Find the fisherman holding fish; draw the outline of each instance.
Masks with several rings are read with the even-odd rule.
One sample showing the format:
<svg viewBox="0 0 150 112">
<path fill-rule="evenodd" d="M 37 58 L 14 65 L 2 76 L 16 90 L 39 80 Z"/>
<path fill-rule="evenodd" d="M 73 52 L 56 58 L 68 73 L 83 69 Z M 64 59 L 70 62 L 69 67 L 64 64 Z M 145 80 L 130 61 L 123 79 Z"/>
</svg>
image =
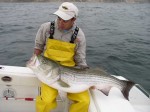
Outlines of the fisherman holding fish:
<svg viewBox="0 0 150 112">
<path fill-rule="evenodd" d="M 69 67 L 73 67 L 77 66 L 81 68 L 81 69 L 85 69 L 89 67 L 87 66 L 86 61 L 86 41 L 85 36 L 82 30 L 75 23 L 76 20 L 78 15 L 78 9 L 73 3 L 67 2 L 63 2 L 60 6 L 58 10 L 54 13 L 57 17 L 58 18 L 54 21 L 49 22 L 42 24 L 37 33 L 35 41 L 35 45 L 34 54 L 38 55 L 41 54 L 50 59 L 60 63 L 60 65 L 66 66 Z M 36 112 L 49 112 L 57 106 L 56 99 L 59 91 L 43 83 L 41 85 L 41 95 L 37 97 L 36 102 Z M 78 93 L 67 93 L 67 97 L 74 102 L 70 107 L 69 112 L 88 112 L 88 109 L 90 101 L 89 95 L 87 89 L 86 91 Z"/>
</svg>

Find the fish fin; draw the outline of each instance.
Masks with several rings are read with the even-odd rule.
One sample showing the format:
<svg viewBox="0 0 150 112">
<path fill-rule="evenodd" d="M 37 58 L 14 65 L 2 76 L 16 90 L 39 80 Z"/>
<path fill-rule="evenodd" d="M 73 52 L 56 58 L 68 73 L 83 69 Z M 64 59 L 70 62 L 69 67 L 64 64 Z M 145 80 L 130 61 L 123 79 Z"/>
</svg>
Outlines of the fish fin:
<svg viewBox="0 0 150 112">
<path fill-rule="evenodd" d="M 57 81 L 60 86 L 68 88 L 69 87 L 71 86 L 69 85 L 60 79 Z"/>
<path fill-rule="evenodd" d="M 93 72 L 100 74 L 99 73 L 106 75 L 108 75 L 108 74 L 104 69 L 100 68 L 93 68 L 92 71 Z"/>
<path fill-rule="evenodd" d="M 108 96 L 109 92 L 112 87 L 113 86 L 108 86 L 107 88 L 101 89 L 97 89 L 100 91 L 107 96 Z"/>
<path fill-rule="evenodd" d="M 135 84 L 135 83 L 131 81 L 127 81 L 127 84 L 125 88 L 122 92 L 123 96 L 128 100 L 129 100 L 129 92 L 131 89 Z"/>
</svg>

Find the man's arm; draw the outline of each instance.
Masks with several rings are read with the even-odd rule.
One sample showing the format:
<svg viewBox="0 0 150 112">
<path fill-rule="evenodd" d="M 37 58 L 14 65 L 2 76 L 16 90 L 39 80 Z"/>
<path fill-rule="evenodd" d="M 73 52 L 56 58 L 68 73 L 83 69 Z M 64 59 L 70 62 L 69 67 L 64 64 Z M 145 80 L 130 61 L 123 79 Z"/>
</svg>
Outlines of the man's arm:
<svg viewBox="0 0 150 112">
<path fill-rule="evenodd" d="M 86 41 L 85 36 L 81 29 L 79 31 L 81 32 L 78 33 L 77 40 L 77 47 L 75 55 L 75 59 L 76 65 L 82 69 L 89 68 L 86 62 Z"/>
<path fill-rule="evenodd" d="M 41 54 L 44 50 L 46 40 L 47 36 L 46 38 L 46 33 L 49 29 L 48 30 L 50 23 L 45 23 L 43 24 L 42 24 L 38 31 L 36 35 L 35 41 L 34 54 L 38 55 Z"/>
</svg>

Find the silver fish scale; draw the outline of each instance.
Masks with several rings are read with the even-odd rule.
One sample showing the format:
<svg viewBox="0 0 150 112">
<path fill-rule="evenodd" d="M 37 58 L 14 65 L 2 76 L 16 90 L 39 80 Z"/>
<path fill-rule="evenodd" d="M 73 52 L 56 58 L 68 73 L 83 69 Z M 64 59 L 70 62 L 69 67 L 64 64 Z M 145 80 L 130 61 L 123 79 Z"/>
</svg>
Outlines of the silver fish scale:
<svg viewBox="0 0 150 112">
<path fill-rule="evenodd" d="M 73 68 L 65 67 L 61 67 L 60 70 L 61 70 L 60 75 L 61 73 L 61 79 L 65 81 L 66 82 L 77 84 L 85 84 L 92 85 L 105 84 L 118 86 L 118 89 L 119 87 L 122 91 L 122 87 L 123 89 L 126 85 L 126 82 L 120 80 L 112 76 L 111 76 L 104 71 L 102 70 L 89 70 L 91 69 L 83 70 Z"/>
</svg>

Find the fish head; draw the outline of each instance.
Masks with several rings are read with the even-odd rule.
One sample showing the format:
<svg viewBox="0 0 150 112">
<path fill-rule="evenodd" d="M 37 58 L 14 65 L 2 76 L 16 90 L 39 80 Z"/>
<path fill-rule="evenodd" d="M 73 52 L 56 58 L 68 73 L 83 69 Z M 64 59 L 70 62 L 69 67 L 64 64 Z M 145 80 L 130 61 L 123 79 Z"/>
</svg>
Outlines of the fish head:
<svg viewBox="0 0 150 112">
<path fill-rule="evenodd" d="M 55 62 L 54 61 L 47 58 L 41 55 L 33 55 L 30 61 L 28 62 L 27 63 L 27 67 L 29 67 L 41 81 L 41 78 L 43 81 L 43 79 L 49 83 L 49 84 L 54 82 L 55 81 L 59 78 L 59 65 Z"/>
<path fill-rule="evenodd" d="M 32 69 L 36 68 L 40 63 L 39 62 L 37 58 L 37 55 L 35 53 L 26 64 L 26 66 Z"/>
</svg>

